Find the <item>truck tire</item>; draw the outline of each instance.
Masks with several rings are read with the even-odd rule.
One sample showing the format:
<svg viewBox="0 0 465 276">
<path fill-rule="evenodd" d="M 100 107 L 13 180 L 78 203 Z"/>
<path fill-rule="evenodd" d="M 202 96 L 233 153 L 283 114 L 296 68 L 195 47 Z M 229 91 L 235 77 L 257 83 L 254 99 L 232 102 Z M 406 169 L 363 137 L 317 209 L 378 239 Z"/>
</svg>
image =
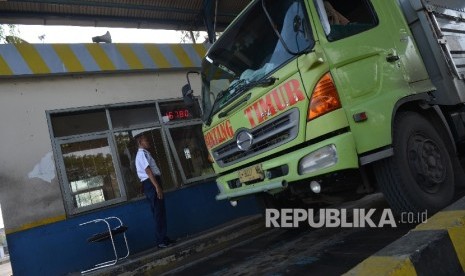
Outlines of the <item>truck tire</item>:
<svg viewBox="0 0 465 276">
<path fill-rule="evenodd" d="M 394 155 L 378 162 L 374 165 L 375 174 L 380 189 L 393 210 L 398 215 L 404 212 L 422 212 L 426 210 L 431 214 L 436 212 L 451 202 L 454 194 L 454 174 L 451 159 L 445 143 L 432 124 L 419 114 L 412 112 L 402 112 L 395 120 L 393 130 L 393 143 Z"/>
</svg>

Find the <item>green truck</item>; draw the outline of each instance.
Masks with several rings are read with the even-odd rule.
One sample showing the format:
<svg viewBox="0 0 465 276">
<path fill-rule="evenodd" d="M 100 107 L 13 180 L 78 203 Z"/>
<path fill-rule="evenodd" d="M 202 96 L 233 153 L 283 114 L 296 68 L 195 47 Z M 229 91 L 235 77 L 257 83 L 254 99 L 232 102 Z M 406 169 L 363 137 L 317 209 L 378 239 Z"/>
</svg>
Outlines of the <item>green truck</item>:
<svg viewBox="0 0 465 276">
<path fill-rule="evenodd" d="M 286 203 L 312 202 L 316 203 L 349 200 L 380 190 L 396 213 L 405 212 L 437 211 L 452 201 L 456 186 L 465 183 L 464 173 L 460 163 L 465 133 L 465 1 L 458 0 L 255 0 L 239 15 L 211 47 L 202 62 L 202 103 L 205 141 L 216 173 L 219 192 L 216 200 L 229 200 L 234 203 L 244 197 L 254 195 L 270 206 Z"/>
</svg>

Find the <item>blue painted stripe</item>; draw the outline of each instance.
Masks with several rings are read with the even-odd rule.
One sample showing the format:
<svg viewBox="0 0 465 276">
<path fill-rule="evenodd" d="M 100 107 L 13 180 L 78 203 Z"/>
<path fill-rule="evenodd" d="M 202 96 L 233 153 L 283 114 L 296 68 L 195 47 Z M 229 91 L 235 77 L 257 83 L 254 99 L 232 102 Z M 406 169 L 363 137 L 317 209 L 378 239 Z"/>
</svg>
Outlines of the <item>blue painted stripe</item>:
<svg viewBox="0 0 465 276">
<path fill-rule="evenodd" d="M 152 58 L 147 51 L 144 46 L 145 45 L 139 44 L 135 44 L 131 45 L 131 47 L 134 52 L 139 60 L 141 61 L 144 66 L 145 69 L 157 69 L 158 67 L 152 59 Z"/>
<path fill-rule="evenodd" d="M 157 69 L 158 67 L 154 62 L 142 44 L 132 44 L 131 47 L 133 51 L 138 58 L 142 63 L 145 69 Z"/>
<path fill-rule="evenodd" d="M 154 237 L 155 225 L 148 200 L 142 199 L 127 202 L 121 205 L 100 209 L 61 221 L 10 234 L 7 236 L 14 275 L 58 275 L 79 274 L 79 271 L 90 268 L 97 263 L 109 260 L 114 255 L 111 243 L 89 243 L 85 240 L 96 233 L 104 231 L 106 227 L 104 223 L 95 223 L 78 226 L 82 223 L 98 218 L 105 218 L 111 216 L 118 216 L 128 228 L 126 233 L 130 249 L 132 254 L 146 251 L 156 246 Z M 242 216 L 255 214 L 260 211 L 254 198 L 243 199 L 240 205 L 233 207 L 226 201 L 216 201 L 214 197 L 218 191 L 215 182 L 209 182 L 166 193 L 165 201 L 168 219 L 169 236 L 173 239 L 192 236 Z M 118 252 L 125 253 L 122 249 L 124 243 L 121 237 L 116 237 L 116 244 Z M 186 206 L 195 206 L 195 208 L 186 208 Z"/>
<path fill-rule="evenodd" d="M 102 49 L 104 50 L 107 55 L 107 56 L 112 62 L 117 70 L 126 70 L 130 69 L 128 65 L 114 44 L 101 44 Z"/>
<path fill-rule="evenodd" d="M 51 73 L 63 73 L 67 72 L 67 70 L 65 66 L 59 57 L 56 53 L 52 45 L 48 44 L 41 44 L 43 45 L 38 44 L 40 45 L 35 45 L 35 48 L 42 58 L 50 70 Z"/>
<path fill-rule="evenodd" d="M 85 69 L 86 71 L 90 72 L 95 71 L 99 71 L 101 70 L 99 66 L 96 62 L 95 60 L 90 54 L 85 46 L 85 44 L 70 44 L 70 47 L 73 52 L 80 62 Z"/>
<path fill-rule="evenodd" d="M 163 56 L 167 59 L 170 64 L 172 68 L 176 68 L 183 67 L 178 59 L 171 49 L 169 45 L 159 45 L 158 47 L 163 54 Z"/>
<path fill-rule="evenodd" d="M 200 67 L 201 65 L 201 59 L 197 53 L 192 46 L 193 45 L 185 45 L 181 44 L 181 46 L 184 50 L 194 65 L 195 66 Z"/>
<path fill-rule="evenodd" d="M 31 70 L 21 55 L 13 44 L 8 44 L 10 45 L 3 45 L 1 48 L 0 54 L 5 61 L 9 66 L 13 74 L 19 75 L 28 74 L 32 74 Z"/>
</svg>

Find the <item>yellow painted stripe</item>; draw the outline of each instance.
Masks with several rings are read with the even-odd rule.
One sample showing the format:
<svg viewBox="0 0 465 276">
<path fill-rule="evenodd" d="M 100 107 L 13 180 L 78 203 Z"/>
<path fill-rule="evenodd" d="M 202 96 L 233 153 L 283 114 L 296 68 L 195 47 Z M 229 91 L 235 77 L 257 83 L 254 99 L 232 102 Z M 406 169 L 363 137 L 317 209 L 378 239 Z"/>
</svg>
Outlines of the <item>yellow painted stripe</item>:
<svg viewBox="0 0 465 276">
<path fill-rule="evenodd" d="M 205 45 L 199 44 L 194 44 L 196 45 L 192 45 L 192 46 L 195 51 L 199 56 L 202 60 L 203 58 L 206 54 L 207 50 L 204 46 Z"/>
<path fill-rule="evenodd" d="M 172 66 L 169 62 L 164 56 L 163 54 L 157 46 L 153 45 L 144 45 L 144 47 L 149 55 L 152 59 L 155 64 L 160 68 L 171 68 Z"/>
<path fill-rule="evenodd" d="M 6 229 L 5 232 L 7 235 L 26 230 L 40 226 L 58 222 L 66 219 L 66 215 L 61 215 L 59 216 L 53 217 L 44 219 L 29 223 L 23 225 L 17 228 L 13 229 Z"/>
<path fill-rule="evenodd" d="M 117 44 L 116 47 L 128 65 L 130 69 L 142 69 L 145 67 L 144 66 L 132 49 L 130 45 L 126 44 Z"/>
<path fill-rule="evenodd" d="M 22 56 L 24 60 L 28 65 L 31 71 L 35 74 L 45 74 L 50 73 L 50 70 L 42 58 L 33 45 L 25 43 L 16 45 L 18 51 Z"/>
<path fill-rule="evenodd" d="M 360 276 L 386 275 L 392 276 L 412 276 L 417 275 L 416 271 L 410 259 L 406 256 L 391 257 L 383 256 L 372 256 L 365 260 L 354 268 L 342 275 L 351 276 L 355 275 Z"/>
<path fill-rule="evenodd" d="M 455 227 L 463 227 L 465 230 L 465 210 L 455 210 L 451 211 L 442 211 L 429 218 L 427 222 L 419 225 L 413 231 L 432 230 L 440 230 L 447 229 Z"/>
<path fill-rule="evenodd" d="M 465 273 L 465 227 L 459 227 L 455 228 L 452 228 L 448 230 L 450 238 L 452 242 L 456 252 L 457 256 L 464 271 Z"/>
<path fill-rule="evenodd" d="M 102 71 L 109 70 L 115 70 L 116 68 L 115 66 L 110 59 L 106 54 L 102 47 L 98 44 L 86 44 L 86 47 L 89 52 Z"/>
<path fill-rule="evenodd" d="M 69 45 L 63 44 L 53 44 L 52 46 L 68 72 L 83 72 L 86 70 L 85 69 L 70 47 Z"/>
<path fill-rule="evenodd" d="M 0 55 L 0 75 L 13 75 L 13 73 L 8 65 Z"/>
<path fill-rule="evenodd" d="M 436 214 L 432 217 L 426 223 L 418 225 L 413 231 L 438 230 L 447 230 L 450 238 L 455 250 L 456 254 L 464 272 L 465 272 L 465 210 L 453 210 L 449 211 L 442 211 Z"/>
<path fill-rule="evenodd" d="M 201 60 L 206 53 L 207 49 L 205 45 L 201 44 L 192 45 L 192 44 L 187 45 L 165 44 L 161 45 L 153 44 L 144 44 L 143 49 L 137 48 L 133 48 L 131 44 L 115 44 L 117 59 L 121 58 L 128 64 L 128 70 L 151 69 L 166 69 L 178 67 L 178 64 L 174 65 L 171 60 L 173 54 L 179 62 L 179 66 L 187 68 L 197 67 L 195 60 L 190 54 L 191 50 L 187 51 L 185 47 L 192 47 L 193 51 L 192 54 L 198 55 Z M 89 57 L 81 57 L 74 52 L 72 45 L 66 44 L 51 44 L 52 49 L 56 54 L 62 67 L 58 69 L 56 73 L 65 73 L 86 72 L 85 61 L 87 61 L 82 59 Z M 51 74 L 51 68 L 48 68 L 45 57 L 42 57 L 40 53 L 34 45 L 26 44 L 15 45 L 18 52 L 23 58 L 32 74 Z M 114 64 L 109 54 L 108 56 L 101 44 L 83 44 L 89 53 L 92 60 L 87 62 L 96 64 L 100 68 L 92 71 L 109 71 L 124 70 L 117 67 L 116 60 Z M 15 64 L 10 64 L 4 59 L 0 59 L 0 75 L 7 76 L 15 75 L 13 69 Z M 155 64 L 155 68 L 151 66 L 145 67 L 144 60 L 140 59 L 137 50 L 145 51 Z M 170 51 L 166 57 L 161 49 L 165 48 Z M 24 74 L 24 72 L 19 72 L 19 74 Z M 0 51 L 2 50 L 0 44 Z"/>
<path fill-rule="evenodd" d="M 180 62 L 183 67 L 194 67 L 194 65 L 187 54 L 184 50 L 181 45 L 175 44 L 177 45 L 170 45 L 170 47 L 173 52 Z"/>
</svg>

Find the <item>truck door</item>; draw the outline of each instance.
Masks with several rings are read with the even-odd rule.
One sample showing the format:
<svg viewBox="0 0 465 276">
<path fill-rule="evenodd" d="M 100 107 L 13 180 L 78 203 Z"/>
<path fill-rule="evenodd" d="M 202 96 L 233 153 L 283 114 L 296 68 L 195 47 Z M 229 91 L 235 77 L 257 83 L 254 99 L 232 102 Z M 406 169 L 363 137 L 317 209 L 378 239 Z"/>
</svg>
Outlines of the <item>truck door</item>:
<svg viewBox="0 0 465 276">
<path fill-rule="evenodd" d="M 406 55 L 397 51 L 395 41 L 400 39 L 399 35 L 400 31 L 405 25 L 400 13 L 395 11 L 395 5 L 386 3 L 395 1 L 366 0 L 340 1 L 336 0 L 313 0 L 316 13 L 313 17 L 319 34 L 320 48 L 326 60 L 338 91 L 355 139 L 358 153 L 362 153 L 391 143 L 391 113 L 396 102 L 399 98 L 409 93 L 409 86 L 404 75 L 401 60 Z M 363 112 L 368 116 L 368 120 L 361 122 L 355 122 L 354 116 Z"/>
</svg>

